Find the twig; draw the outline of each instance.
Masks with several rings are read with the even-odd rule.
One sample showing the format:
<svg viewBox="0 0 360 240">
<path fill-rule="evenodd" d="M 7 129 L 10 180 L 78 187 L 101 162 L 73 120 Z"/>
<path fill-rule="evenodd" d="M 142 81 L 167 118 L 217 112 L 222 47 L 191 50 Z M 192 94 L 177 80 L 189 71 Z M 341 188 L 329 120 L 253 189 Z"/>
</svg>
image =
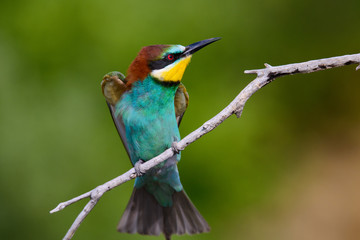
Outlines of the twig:
<svg viewBox="0 0 360 240">
<path fill-rule="evenodd" d="M 173 156 L 177 152 L 185 149 L 190 144 L 198 139 L 218 126 L 227 118 L 234 114 L 239 118 L 240 117 L 246 102 L 255 92 L 278 77 L 288 75 L 299 73 L 308 73 L 351 64 L 360 64 L 360 53 L 359 54 L 348 55 L 304 62 L 279 66 L 272 66 L 266 63 L 264 69 L 250 70 L 245 71 L 246 74 L 257 74 L 257 77 L 245 87 L 231 103 L 219 113 L 211 119 L 206 122 L 200 127 L 185 137 L 171 148 L 167 149 L 163 153 L 140 165 L 140 171 L 145 173 L 153 167 Z M 136 177 L 134 167 L 120 176 L 101 185 L 90 191 L 68 201 L 60 203 L 56 208 L 50 211 L 50 213 L 57 212 L 72 204 L 85 198 L 90 197 L 90 200 L 76 219 L 63 239 L 66 240 L 70 240 L 81 223 L 94 207 L 104 193 Z M 356 69 L 356 70 L 360 69 L 360 65 Z"/>
</svg>

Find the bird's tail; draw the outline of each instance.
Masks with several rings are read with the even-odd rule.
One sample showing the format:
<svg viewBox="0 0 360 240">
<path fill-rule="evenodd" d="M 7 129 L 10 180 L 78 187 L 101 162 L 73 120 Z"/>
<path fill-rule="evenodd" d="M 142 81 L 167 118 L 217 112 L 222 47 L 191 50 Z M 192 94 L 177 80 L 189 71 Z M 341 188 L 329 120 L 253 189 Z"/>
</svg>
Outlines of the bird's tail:
<svg viewBox="0 0 360 240">
<path fill-rule="evenodd" d="M 208 232 L 210 229 L 209 225 L 189 199 L 184 191 L 176 192 L 173 195 L 173 203 L 171 207 L 161 207 L 153 195 L 148 192 L 144 187 L 141 188 L 134 188 L 132 195 L 117 228 L 119 232 L 133 233 L 137 233 L 145 235 L 157 235 L 164 233 L 167 240 L 170 239 L 171 234 L 193 234 L 205 232 Z"/>
</svg>

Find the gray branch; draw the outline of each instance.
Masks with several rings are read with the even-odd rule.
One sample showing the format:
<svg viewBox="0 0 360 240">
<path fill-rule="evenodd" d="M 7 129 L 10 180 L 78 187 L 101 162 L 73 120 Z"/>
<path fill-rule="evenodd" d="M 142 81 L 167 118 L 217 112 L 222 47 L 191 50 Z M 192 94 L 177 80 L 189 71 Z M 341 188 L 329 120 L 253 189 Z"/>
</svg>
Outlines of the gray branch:
<svg viewBox="0 0 360 240">
<path fill-rule="evenodd" d="M 257 74 L 256 78 L 246 86 L 230 104 L 214 117 L 206 122 L 200 127 L 188 135 L 161 154 L 140 165 L 140 171 L 145 173 L 153 167 L 166 160 L 171 157 L 179 151 L 183 150 L 190 144 L 214 129 L 234 113 L 239 118 L 244 108 L 246 101 L 258 90 L 278 77 L 299 73 L 307 73 L 353 64 L 360 64 L 360 53 L 352 55 L 348 55 L 304 62 L 279 66 L 272 66 L 265 63 L 266 68 L 254 70 L 246 70 L 245 74 Z M 136 177 L 135 169 L 133 168 L 125 173 L 101 185 L 90 191 L 68 201 L 60 203 L 56 208 L 50 211 L 50 213 L 57 212 L 72 204 L 85 198 L 90 198 L 90 200 L 75 220 L 63 239 L 70 240 L 81 223 L 94 207 L 97 203 L 104 193 Z M 355 69 L 360 70 L 360 65 Z"/>
</svg>

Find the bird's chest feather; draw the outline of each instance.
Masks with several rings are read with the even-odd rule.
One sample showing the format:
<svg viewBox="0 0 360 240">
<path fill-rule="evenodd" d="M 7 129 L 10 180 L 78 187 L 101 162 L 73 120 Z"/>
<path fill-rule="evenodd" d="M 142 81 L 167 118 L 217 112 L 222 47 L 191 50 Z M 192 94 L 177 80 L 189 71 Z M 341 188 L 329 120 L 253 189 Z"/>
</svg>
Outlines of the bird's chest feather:
<svg viewBox="0 0 360 240">
<path fill-rule="evenodd" d="M 134 84 L 129 92 L 125 93 L 117 105 L 116 104 L 117 114 L 121 115 L 125 126 L 127 139 L 131 153 L 131 159 L 134 164 L 139 159 L 148 160 L 163 152 L 166 149 L 170 147 L 172 142 L 180 140 L 179 132 L 175 116 L 174 101 L 174 97 L 177 87 L 175 86 L 164 86 L 156 82 L 149 77 L 143 81 L 139 81 Z"/>
</svg>

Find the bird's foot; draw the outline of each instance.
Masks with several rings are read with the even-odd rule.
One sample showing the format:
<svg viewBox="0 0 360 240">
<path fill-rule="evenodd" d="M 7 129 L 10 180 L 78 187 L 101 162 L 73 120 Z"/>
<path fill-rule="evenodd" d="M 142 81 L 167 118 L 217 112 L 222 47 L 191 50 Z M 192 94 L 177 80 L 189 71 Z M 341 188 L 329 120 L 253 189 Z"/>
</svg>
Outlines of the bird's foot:
<svg viewBox="0 0 360 240">
<path fill-rule="evenodd" d="M 144 161 L 140 159 L 135 163 L 134 167 L 136 175 L 137 177 L 138 175 L 138 177 L 143 175 L 145 173 L 140 170 L 141 163 L 142 164 L 144 163 Z"/>
<path fill-rule="evenodd" d="M 178 146 L 178 142 L 174 141 L 173 143 L 172 141 L 171 147 L 174 152 L 174 153 L 179 154 L 181 150 L 184 150 L 182 149 Z"/>
</svg>

